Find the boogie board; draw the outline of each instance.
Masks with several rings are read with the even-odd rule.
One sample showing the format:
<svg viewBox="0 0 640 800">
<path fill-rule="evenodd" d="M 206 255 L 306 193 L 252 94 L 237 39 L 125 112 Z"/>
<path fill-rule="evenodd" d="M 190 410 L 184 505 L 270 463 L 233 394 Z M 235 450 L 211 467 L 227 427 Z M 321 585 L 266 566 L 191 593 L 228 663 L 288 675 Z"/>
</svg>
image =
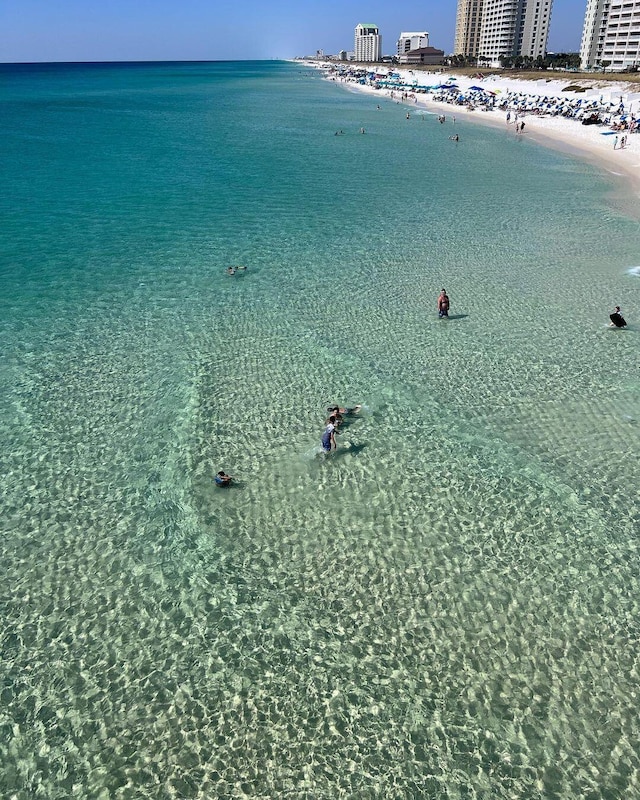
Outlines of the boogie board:
<svg viewBox="0 0 640 800">
<path fill-rule="evenodd" d="M 627 324 L 621 314 L 615 312 L 610 315 L 610 320 L 615 326 L 619 328 L 626 327 Z"/>
</svg>

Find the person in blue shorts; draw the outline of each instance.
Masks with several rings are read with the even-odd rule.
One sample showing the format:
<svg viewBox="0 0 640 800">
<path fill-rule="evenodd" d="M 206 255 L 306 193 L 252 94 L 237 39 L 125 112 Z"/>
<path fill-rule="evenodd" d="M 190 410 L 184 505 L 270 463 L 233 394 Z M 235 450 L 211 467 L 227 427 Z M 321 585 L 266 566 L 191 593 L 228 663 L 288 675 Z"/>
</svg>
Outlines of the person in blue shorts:
<svg viewBox="0 0 640 800">
<path fill-rule="evenodd" d="M 223 487 L 227 487 L 231 485 L 232 480 L 231 476 L 227 475 L 224 471 L 220 470 L 215 477 L 215 483 L 219 486 Z"/>
<path fill-rule="evenodd" d="M 325 453 L 330 453 L 332 449 L 336 449 L 335 433 L 336 429 L 336 417 L 332 415 L 329 420 L 321 439 L 322 448 Z"/>
</svg>

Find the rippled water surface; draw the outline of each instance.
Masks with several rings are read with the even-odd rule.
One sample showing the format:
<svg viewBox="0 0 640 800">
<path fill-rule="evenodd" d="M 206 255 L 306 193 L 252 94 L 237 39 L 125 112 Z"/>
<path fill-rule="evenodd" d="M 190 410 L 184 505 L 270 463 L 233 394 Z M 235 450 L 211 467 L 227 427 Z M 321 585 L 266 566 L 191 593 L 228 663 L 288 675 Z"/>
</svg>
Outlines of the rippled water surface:
<svg viewBox="0 0 640 800">
<path fill-rule="evenodd" d="M 630 798 L 640 796 L 639 649 L 640 426 L 638 224 L 607 205 L 608 184 L 589 165 L 457 118 L 458 144 L 431 114 L 407 116 L 401 105 L 347 92 L 295 64 L 249 63 L 3 67 L 1 84 L 0 313 L 1 654 L 0 781 L 6 798 L 40 798 Z M 363 403 L 338 436 L 338 451 L 327 458 L 318 454 L 326 405 Z M 434 302 L 443 285 L 452 299 L 450 320 L 437 320 Z M 630 324 L 626 331 L 607 329 L 608 315 L 618 303 Z M 219 468 L 237 478 L 228 491 L 212 483 Z M 249 267 L 231 277 L 223 273 L 230 264 Z"/>
</svg>

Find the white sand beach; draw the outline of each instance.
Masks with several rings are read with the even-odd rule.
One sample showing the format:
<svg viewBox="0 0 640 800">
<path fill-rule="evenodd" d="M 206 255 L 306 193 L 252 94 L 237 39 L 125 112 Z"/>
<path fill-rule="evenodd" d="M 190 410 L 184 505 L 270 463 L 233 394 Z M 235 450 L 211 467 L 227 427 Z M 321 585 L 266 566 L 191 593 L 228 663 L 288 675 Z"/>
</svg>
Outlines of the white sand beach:
<svg viewBox="0 0 640 800">
<path fill-rule="evenodd" d="M 516 135 L 515 119 L 525 123 L 524 130 L 517 134 L 541 144 L 583 157 L 629 184 L 634 197 L 640 197 L 640 127 L 637 120 L 640 115 L 640 86 L 568 74 L 566 80 L 540 78 L 535 81 L 519 79 L 515 75 L 501 76 L 470 77 L 443 72 L 438 68 L 431 71 L 386 67 L 376 70 L 377 82 L 369 78 L 364 82 L 349 73 L 349 67 L 322 64 L 327 77 L 378 97 L 390 97 L 414 108 L 424 108 L 447 117 L 502 127 L 512 135 Z M 413 87 L 455 84 L 457 91 L 420 90 Z M 599 113 L 601 124 L 583 125 L 581 121 L 593 112 Z M 580 87 L 569 91 L 566 87 Z"/>
</svg>

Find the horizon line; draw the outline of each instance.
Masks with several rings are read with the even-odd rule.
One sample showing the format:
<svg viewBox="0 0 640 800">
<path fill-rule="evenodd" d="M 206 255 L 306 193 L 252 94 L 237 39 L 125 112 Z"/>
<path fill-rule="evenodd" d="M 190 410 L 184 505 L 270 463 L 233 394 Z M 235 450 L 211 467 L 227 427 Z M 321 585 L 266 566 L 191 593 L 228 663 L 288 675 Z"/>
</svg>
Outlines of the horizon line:
<svg viewBox="0 0 640 800">
<path fill-rule="evenodd" d="M 81 64 L 85 65 L 94 64 L 141 64 L 164 63 L 214 63 L 260 61 L 285 61 L 292 60 L 293 57 L 268 57 L 270 58 L 248 59 L 115 59 L 93 60 L 78 60 L 68 61 L 64 60 L 56 61 L 16 61 L 0 62 L 0 66 L 19 65 L 73 64 Z"/>
</svg>

